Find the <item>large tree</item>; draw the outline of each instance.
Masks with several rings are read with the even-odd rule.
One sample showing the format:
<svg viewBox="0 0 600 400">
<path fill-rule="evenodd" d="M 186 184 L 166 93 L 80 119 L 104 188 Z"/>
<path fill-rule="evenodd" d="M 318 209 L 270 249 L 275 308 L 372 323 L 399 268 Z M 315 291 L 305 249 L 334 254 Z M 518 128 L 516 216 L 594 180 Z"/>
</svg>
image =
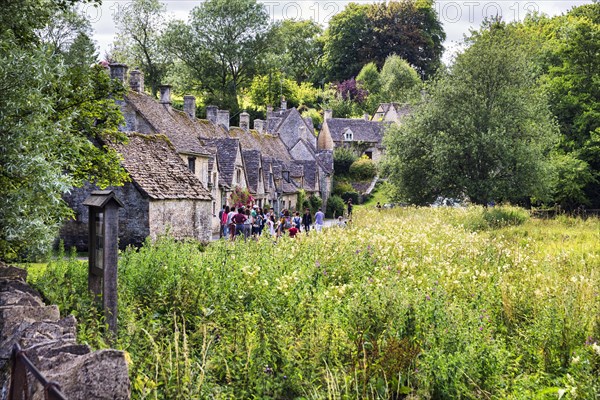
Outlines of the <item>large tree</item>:
<svg viewBox="0 0 600 400">
<path fill-rule="evenodd" d="M 499 201 L 526 202 L 532 197 L 542 198 L 548 194 L 550 183 L 548 154 L 555 141 L 557 129 L 548 110 L 546 101 L 534 79 L 528 54 L 509 35 L 504 24 L 493 21 L 472 37 L 472 44 L 464 53 L 459 55 L 449 72 L 439 77 L 428 88 L 429 96 L 403 125 L 389 129 L 385 140 L 387 152 L 386 167 L 392 183 L 396 185 L 403 200 L 424 205 L 439 196 L 468 198 L 475 203 L 484 204 L 492 200 Z"/>
<path fill-rule="evenodd" d="M 162 35 L 166 26 L 165 16 L 166 12 L 166 6 L 157 0 L 134 0 L 114 16 L 115 21 L 118 32 L 115 42 L 112 56 L 120 62 L 139 67 L 144 74 L 145 83 L 151 88 L 152 93 L 155 97 L 171 63 L 169 53 L 165 47 Z"/>
<path fill-rule="evenodd" d="M 0 21 L 6 29 L 0 32 L 0 85 L 2 92 L 0 99 L 0 195 L 0 260 L 37 254 L 46 250 L 56 236 L 61 221 L 72 213 L 60 196 L 72 186 L 88 181 L 104 185 L 122 182 L 126 176 L 120 165 L 118 154 L 102 147 L 100 141 L 111 138 L 117 140 L 121 137 L 116 128 L 123 118 L 110 96 L 119 96 L 121 89 L 118 84 L 111 82 L 105 70 L 98 66 L 91 68 L 88 62 L 95 57 L 89 53 L 89 36 L 86 40 L 82 31 L 67 41 L 47 41 L 47 25 L 58 15 L 64 14 L 69 8 L 67 4 L 29 2 L 27 6 L 14 11 L 10 4 L 0 10 Z"/>
<path fill-rule="evenodd" d="M 220 106 L 235 111 L 239 109 L 237 96 L 242 88 L 247 85 L 262 64 L 267 49 L 270 30 L 268 15 L 265 6 L 253 0 L 208 0 L 192 10 L 188 24 L 181 21 L 176 21 L 170 24 L 166 35 L 169 48 L 187 67 L 208 101 L 215 102 Z"/>
<path fill-rule="evenodd" d="M 344 80 L 356 76 L 364 65 L 374 61 L 380 69 L 389 55 L 396 54 L 415 67 L 421 76 L 428 79 L 438 68 L 443 50 L 442 44 L 445 39 L 445 34 L 433 6 L 433 2 L 429 0 L 402 0 L 366 5 L 349 4 L 344 10 L 332 18 L 324 38 L 324 56 L 322 62 L 330 80 Z"/>
</svg>

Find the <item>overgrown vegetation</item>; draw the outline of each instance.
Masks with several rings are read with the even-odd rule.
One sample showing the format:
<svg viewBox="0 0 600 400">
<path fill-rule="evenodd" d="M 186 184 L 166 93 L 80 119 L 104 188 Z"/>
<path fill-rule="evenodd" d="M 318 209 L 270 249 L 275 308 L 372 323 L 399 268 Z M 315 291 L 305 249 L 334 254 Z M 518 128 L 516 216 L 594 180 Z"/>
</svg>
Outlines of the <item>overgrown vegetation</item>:
<svg viewBox="0 0 600 400">
<path fill-rule="evenodd" d="M 529 219 L 525 211 L 514 208 L 439 208 L 356 209 L 352 226 L 280 241 L 216 242 L 204 249 L 195 243 L 177 243 L 167 238 L 121 253 L 119 267 L 119 332 L 117 346 L 129 352 L 134 398 L 367 398 L 390 399 L 409 395 L 420 398 L 593 398 L 600 390 L 600 297 L 600 257 L 598 219 L 583 220 L 564 217 L 554 220 Z M 97 347 L 104 347 L 100 324 L 86 294 L 86 266 L 73 258 L 52 263 L 35 283 L 49 301 L 59 304 L 63 313 L 77 312 L 80 339 Z M 465 228 L 466 220 L 506 221 L 484 224 L 477 230 Z"/>
</svg>

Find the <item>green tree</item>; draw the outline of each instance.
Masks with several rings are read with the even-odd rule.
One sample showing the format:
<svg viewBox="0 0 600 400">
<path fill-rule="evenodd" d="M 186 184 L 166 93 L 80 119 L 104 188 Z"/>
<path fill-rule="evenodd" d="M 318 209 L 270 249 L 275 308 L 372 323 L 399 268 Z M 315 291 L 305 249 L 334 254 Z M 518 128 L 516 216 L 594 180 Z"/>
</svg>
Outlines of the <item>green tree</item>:
<svg viewBox="0 0 600 400">
<path fill-rule="evenodd" d="M 303 105 L 314 105 L 316 101 L 317 91 L 310 83 L 306 82 L 299 84 L 294 80 L 285 78 L 280 72 L 274 72 L 271 74 L 254 76 L 247 92 L 250 101 L 256 108 L 265 109 L 265 105 L 270 105 L 279 104 L 282 96 L 287 100 L 288 107 L 293 107 Z"/>
<path fill-rule="evenodd" d="M 379 71 L 375 63 L 371 62 L 363 66 L 363 67 L 357 77 L 356 80 L 361 86 L 369 92 L 369 95 L 377 95 L 380 93 L 382 85 Z"/>
<path fill-rule="evenodd" d="M 208 101 L 215 102 L 223 108 L 229 108 L 234 112 L 238 110 L 238 95 L 243 88 L 250 83 L 250 79 L 260 70 L 268 47 L 270 30 L 268 16 L 265 6 L 253 0 L 208 0 L 192 10 L 189 25 L 181 21 L 176 21 L 170 24 L 166 34 L 166 42 L 169 48 L 186 66 L 197 83 L 200 90 L 204 91 Z"/>
<path fill-rule="evenodd" d="M 299 84 L 304 81 L 314 81 L 320 79 L 315 74 L 319 60 L 322 54 L 322 47 L 319 37 L 323 34 L 323 29 L 315 22 L 311 20 L 294 20 L 286 19 L 276 24 L 273 28 L 270 50 L 277 59 L 276 63 L 281 71 L 288 77 L 295 80 Z"/>
<path fill-rule="evenodd" d="M 490 200 L 515 202 L 528 201 L 529 197 L 547 198 L 551 184 L 548 154 L 555 141 L 557 129 L 547 108 L 547 101 L 534 81 L 527 53 L 513 41 L 502 23 L 492 22 L 473 35 L 471 47 L 457 57 L 449 72 L 436 79 L 429 87 L 429 98 L 419 106 L 413 117 L 400 126 L 394 126 L 387 132 L 385 141 L 387 152 L 385 166 L 391 182 L 396 186 L 403 200 L 419 204 L 428 203 L 440 195 L 448 197 L 469 197 L 474 203 L 485 204 Z"/>
<path fill-rule="evenodd" d="M 169 53 L 165 47 L 162 36 L 165 29 L 165 22 L 166 6 L 157 0 L 134 0 L 123 8 L 121 12 L 114 15 L 114 20 L 118 30 L 116 39 L 114 43 L 112 56 L 120 62 L 139 67 L 144 75 L 144 81 L 151 89 L 152 95 L 156 96 L 171 63 Z"/>
<path fill-rule="evenodd" d="M 396 54 L 413 65 L 421 76 L 428 78 L 439 68 L 443 48 L 442 44 L 445 39 L 445 34 L 435 12 L 432 0 L 402 0 L 366 5 L 349 4 L 344 10 L 333 17 L 323 38 L 324 46 L 323 66 L 327 71 L 327 78 L 331 81 L 343 81 L 357 75 L 363 66 L 374 61 L 380 69 L 389 55 Z"/>
<path fill-rule="evenodd" d="M 0 21 L 11 27 L 0 32 L 0 84 L 3 94 L 0 99 L 0 188 L 0 259 L 9 259 L 38 254 L 47 250 L 56 236 L 61 221 L 72 213 L 60 196 L 73 186 L 88 181 L 102 185 L 123 182 L 127 176 L 121 167 L 118 154 L 100 146 L 101 141 L 123 139 L 116 129 L 123 119 L 114 100 L 122 91 L 122 87 L 111 81 L 102 66 L 81 65 L 94 55 L 67 57 L 89 46 L 77 46 L 81 32 L 70 42 L 44 42 L 44 27 L 57 16 L 69 10 L 66 4 L 60 7 L 53 3 L 43 4 L 32 2 L 17 13 L 10 6 L 0 9 Z"/>
<path fill-rule="evenodd" d="M 408 102 L 417 98 L 422 84 L 421 80 L 415 69 L 410 66 L 405 60 L 396 55 L 391 55 L 386 60 L 381 70 L 380 79 L 382 86 L 379 95 L 380 99 L 384 102 Z"/>
</svg>

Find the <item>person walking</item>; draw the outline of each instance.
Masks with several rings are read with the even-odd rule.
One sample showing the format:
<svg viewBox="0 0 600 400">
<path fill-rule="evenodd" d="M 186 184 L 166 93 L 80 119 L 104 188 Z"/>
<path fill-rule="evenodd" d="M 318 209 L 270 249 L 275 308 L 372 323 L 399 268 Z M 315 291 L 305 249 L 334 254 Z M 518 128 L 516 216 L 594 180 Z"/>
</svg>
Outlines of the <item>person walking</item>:
<svg viewBox="0 0 600 400">
<path fill-rule="evenodd" d="M 312 217 L 309 208 L 307 208 L 306 207 L 305 212 L 302 217 L 302 225 L 304 226 L 304 230 L 307 235 L 308 235 L 310 228 L 311 223 L 312 225 Z"/>
<path fill-rule="evenodd" d="M 221 232 L 220 238 L 225 237 L 223 238 L 227 238 L 229 233 L 228 217 L 230 210 L 229 206 L 225 205 L 224 208 L 223 212 L 221 214 L 221 221 L 220 219 L 221 227 Z"/>
<path fill-rule="evenodd" d="M 302 220 L 301 216 L 300 216 L 299 212 L 295 212 L 294 216 L 292 220 L 292 224 L 295 225 L 299 232 L 301 230 Z"/>
<path fill-rule="evenodd" d="M 347 211 L 348 215 L 347 218 L 350 219 L 352 218 L 352 213 L 353 207 L 352 200 L 350 197 L 347 202 Z"/>
<path fill-rule="evenodd" d="M 323 213 L 321 208 L 320 207 L 315 215 L 315 228 L 317 232 L 321 232 L 323 227 L 324 221 L 324 213 Z"/>
</svg>

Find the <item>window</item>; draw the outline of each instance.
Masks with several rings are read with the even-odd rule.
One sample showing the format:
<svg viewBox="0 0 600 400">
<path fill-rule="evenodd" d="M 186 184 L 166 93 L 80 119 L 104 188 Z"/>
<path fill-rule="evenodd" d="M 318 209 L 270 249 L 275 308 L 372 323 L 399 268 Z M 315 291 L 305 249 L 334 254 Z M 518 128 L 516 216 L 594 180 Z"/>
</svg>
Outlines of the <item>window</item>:
<svg viewBox="0 0 600 400">
<path fill-rule="evenodd" d="M 344 140 L 347 141 L 352 141 L 353 139 L 353 132 L 349 129 L 347 129 L 344 133 Z"/>
<path fill-rule="evenodd" d="M 213 216 L 217 215 L 216 214 L 216 203 L 217 202 L 213 201 Z"/>
<path fill-rule="evenodd" d="M 241 182 L 241 171 L 242 170 L 238 169 L 236 171 L 236 183 L 240 184 Z"/>
<path fill-rule="evenodd" d="M 263 173 L 263 172 L 262 168 L 259 168 L 258 177 L 259 184 L 260 183 L 262 183 L 263 175 L 262 177 Z"/>
<path fill-rule="evenodd" d="M 193 173 L 195 173 L 196 162 L 196 158 L 194 157 L 188 157 L 188 169 Z"/>
<path fill-rule="evenodd" d="M 372 159 L 373 153 L 372 151 L 365 151 L 365 155 L 370 159 Z"/>
</svg>

